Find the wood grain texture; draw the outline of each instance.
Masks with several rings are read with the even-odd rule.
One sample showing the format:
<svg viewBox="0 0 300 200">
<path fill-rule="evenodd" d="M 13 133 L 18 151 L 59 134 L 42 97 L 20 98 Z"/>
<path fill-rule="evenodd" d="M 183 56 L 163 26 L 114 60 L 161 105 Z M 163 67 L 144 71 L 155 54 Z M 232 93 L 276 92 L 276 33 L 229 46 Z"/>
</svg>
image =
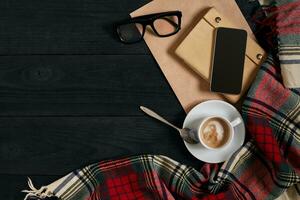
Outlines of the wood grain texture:
<svg viewBox="0 0 300 200">
<path fill-rule="evenodd" d="M 0 105 L 1 109 L 0 116 L 31 115 L 142 115 L 138 110 L 139 105 L 146 105 L 150 107 L 160 109 L 157 111 L 167 114 L 184 113 L 166 80 L 161 74 L 160 70 L 151 56 L 143 55 L 127 56 L 129 55 L 112 55 L 58 56 L 52 55 L 50 56 L 2 56 L 0 60 Z"/>
<path fill-rule="evenodd" d="M 147 2 L 145 0 L 137 2 L 133 4 L 132 1 L 121 0 L 105 1 L 89 0 L 85 1 L 77 0 L 70 0 L 62 1 L 58 0 L 48 1 L 38 1 L 34 0 L 24 1 L 0 1 L 0 55 L 56 54 L 142 54 L 149 53 L 145 44 L 142 42 L 130 47 L 119 42 L 116 36 L 115 23 L 129 17 L 128 12 L 135 9 L 140 5 Z"/>
<path fill-rule="evenodd" d="M 160 154 L 169 156 L 178 161 L 192 166 L 199 167 L 201 162 L 192 157 L 185 148 L 184 144 L 176 131 L 157 121 L 147 116 L 135 117 L 109 117 L 59 117 L 49 118 L 45 117 L 41 118 L 2 118 L 0 126 L 0 164 L 0 172 L 10 174 L 62 175 L 72 170 L 76 169 L 85 165 L 107 159 L 118 158 L 125 156 L 144 154 Z M 166 117 L 180 126 L 182 122 L 182 118 L 177 116 L 173 117 Z"/>
</svg>

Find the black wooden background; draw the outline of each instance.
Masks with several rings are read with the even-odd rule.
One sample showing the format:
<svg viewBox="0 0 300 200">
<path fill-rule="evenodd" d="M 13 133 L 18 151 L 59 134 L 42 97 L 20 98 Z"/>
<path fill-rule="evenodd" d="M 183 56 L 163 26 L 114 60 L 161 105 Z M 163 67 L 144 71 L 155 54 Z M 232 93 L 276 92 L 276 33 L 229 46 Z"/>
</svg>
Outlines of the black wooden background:
<svg viewBox="0 0 300 200">
<path fill-rule="evenodd" d="M 147 47 L 143 42 L 133 45 L 123 45 L 117 40 L 113 27 L 114 23 L 127 17 L 130 12 L 145 4 L 148 0 L 133 1 L 129 0 L 29 0 L 25 1 L 15 0 L 2 0 L 0 4 L 0 192 L 0 200 L 14 200 L 23 199 L 24 195 L 19 192 L 26 187 L 26 176 L 32 177 L 37 187 L 45 185 L 76 168 L 101 160 L 141 154 L 163 154 L 183 163 L 200 168 L 202 163 L 189 154 L 175 131 L 144 115 L 139 109 L 139 105 L 144 105 L 154 109 L 178 125 L 182 124 L 185 114 Z M 238 1 L 246 15 L 252 14 L 253 1 L 240 0 Z"/>
</svg>

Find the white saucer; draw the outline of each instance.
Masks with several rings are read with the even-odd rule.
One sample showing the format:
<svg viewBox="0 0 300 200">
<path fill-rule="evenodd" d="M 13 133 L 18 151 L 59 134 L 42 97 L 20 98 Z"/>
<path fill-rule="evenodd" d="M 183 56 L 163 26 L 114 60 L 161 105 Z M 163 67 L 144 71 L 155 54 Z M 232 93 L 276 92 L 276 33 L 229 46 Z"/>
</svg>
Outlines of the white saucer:
<svg viewBox="0 0 300 200">
<path fill-rule="evenodd" d="M 237 149 L 241 147 L 244 141 L 245 137 L 245 126 L 242 118 L 240 114 L 235 107 L 228 103 L 223 101 L 217 100 L 210 100 L 199 104 L 192 109 L 187 115 L 184 121 L 183 127 L 186 128 L 196 129 L 200 124 L 203 119 L 210 116 L 221 116 L 231 121 L 237 118 L 241 118 L 242 122 L 234 128 L 234 137 L 230 144 L 217 150 L 210 150 L 204 147 L 200 143 L 196 144 L 191 144 L 184 142 L 189 152 L 196 158 L 205 162 L 212 163 L 217 163 L 222 162 L 228 159 Z"/>
</svg>

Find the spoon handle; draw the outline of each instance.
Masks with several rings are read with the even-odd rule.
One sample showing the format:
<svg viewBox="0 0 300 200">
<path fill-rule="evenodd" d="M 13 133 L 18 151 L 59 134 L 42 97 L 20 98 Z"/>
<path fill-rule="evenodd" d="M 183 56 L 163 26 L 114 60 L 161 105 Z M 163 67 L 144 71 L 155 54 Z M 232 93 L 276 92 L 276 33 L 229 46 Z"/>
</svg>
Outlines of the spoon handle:
<svg viewBox="0 0 300 200">
<path fill-rule="evenodd" d="M 162 117 L 153 111 L 148 108 L 144 107 L 145 106 L 140 106 L 140 109 L 147 114 L 152 117 L 170 126 L 179 131 L 180 131 L 180 129 L 166 120 Z"/>
</svg>

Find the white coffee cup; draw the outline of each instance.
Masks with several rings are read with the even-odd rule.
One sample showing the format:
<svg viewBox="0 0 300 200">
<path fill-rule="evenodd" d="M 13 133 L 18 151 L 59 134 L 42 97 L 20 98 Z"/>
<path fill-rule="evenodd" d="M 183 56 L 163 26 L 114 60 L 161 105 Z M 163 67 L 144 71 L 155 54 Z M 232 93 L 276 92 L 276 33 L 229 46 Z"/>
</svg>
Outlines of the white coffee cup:
<svg viewBox="0 0 300 200">
<path fill-rule="evenodd" d="M 210 116 L 201 121 L 200 125 L 198 127 L 197 132 L 197 136 L 196 136 L 198 140 L 204 147 L 208 149 L 213 150 L 219 149 L 229 145 L 233 139 L 234 135 L 234 127 L 235 127 L 241 123 L 242 123 L 242 120 L 239 118 L 237 118 L 231 121 L 223 117 L 219 116 Z M 213 123 L 214 120 L 214 122 L 218 121 L 218 124 L 221 120 L 222 121 L 222 125 L 220 122 L 220 124 L 222 127 L 223 132 L 228 131 L 226 140 L 222 145 L 215 147 L 209 146 L 204 140 L 202 136 L 200 136 L 204 134 L 203 129 L 205 128 L 204 125 L 208 125 L 209 122 Z"/>
</svg>

